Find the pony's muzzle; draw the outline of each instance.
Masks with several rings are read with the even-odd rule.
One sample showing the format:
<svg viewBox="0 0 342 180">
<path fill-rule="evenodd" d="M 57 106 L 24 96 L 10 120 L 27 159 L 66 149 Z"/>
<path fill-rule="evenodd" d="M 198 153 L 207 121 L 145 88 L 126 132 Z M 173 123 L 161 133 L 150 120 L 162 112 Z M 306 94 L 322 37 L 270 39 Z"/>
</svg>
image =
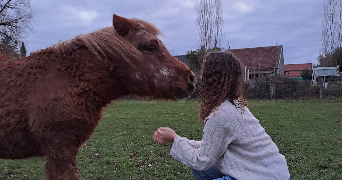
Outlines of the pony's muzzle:
<svg viewBox="0 0 342 180">
<path fill-rule="evenodd" d="M 187 88 L 187 90 L 185 90 L 179 87 L 175 87 L 173 88 L 173 92 L 174 96 L 178 99 L 181 99 L 189 97 L 193 92 L 195 89 L 195 85 L 194 80 L 195 82 L 195 77 L 193 73 L 192 72 L 189 76 L 189 82 Z"/>
<path fill-rule="evenodd" d="M 173 88 L 173 92 L 174 96 L 178 99 L 181 99 L 189 97 L 191 93 L 188 93 L 188 92 L 184 90 L 179 87 L 175 87 Z"/>
<path fill-rule="evenodd" d="M 195 89 L 195 76 L 192 72 L 189 76 L 190 83 L 189 81 L 188 86 L 188 90 L 190 93 L 191 95 Z"/>
<path fill-rule="evenodd" d="M 195 77 L 193 73 L 192 72 L 189 76 L 190 83 L 194 83 Z"/>
</svg>

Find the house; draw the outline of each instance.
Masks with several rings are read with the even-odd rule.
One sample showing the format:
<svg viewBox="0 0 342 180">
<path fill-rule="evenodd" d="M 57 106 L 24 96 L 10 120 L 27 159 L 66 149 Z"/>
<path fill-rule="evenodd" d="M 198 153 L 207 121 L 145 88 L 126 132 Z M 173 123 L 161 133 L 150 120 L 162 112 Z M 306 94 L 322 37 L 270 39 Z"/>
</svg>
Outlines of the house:
<svg viewBox="0 0 342 180">
<path fill-rule="evenodd" d="M 312 79 L 312 84 L 315 85 L 317 84 L 318 78 L 321 78 L 321 80 L 324 84 L 326 81 L 326 77 L 333 77 L 340 76 L 340 73 L 338 68 L 336 67 L 316 67 L 318 68 L 313 68 Z"/>
<path fill-rule="evenodd" d="M 249 77 L 247 78 L 252 78 L 261 76 L 270 75 L 284 75 L 284 63 L 283 48 L 282 44 L 277 46 L 259 47 L 252 48 L 236 49 L 232 49 L 226 50 L 231 52 L 242 61 L 243 64 L 248 68 L 247 73 L 249 69 Z"/>
<path fill-rule="evenodd" d="M 277 46 L 260 47 L 252 48 L 236 49 L 232 49 L 226 50 L 233 53 L 237 57 L 241 60 L 245 67 L 245 71 L 246 79 L 248 79 L 265 75 L 284 75 L 284 67 L 283 46 L 281 45 Z M 175 57 L 190 67 L 190 60 L 186 58 L 186 55 L 180 55 Z"/>
<path fill-rule="evenodd" d="M 284 75 L 290 77 L 301 77 L 301 74 L 302 70 L 308 69 L 306 70 L 312 70 L 312 63 L 305 63 L 303 64 L 285 64 L 284 69 Z"/>
<path fill-rule="evenodd" d="M 187 65 L 188 67 L 190 64 L 190 60 L 185 56 L 187 55 L 178 55 L 173 57 L 177 58 L 179 61 L 180 61 Z"/>
</svg>

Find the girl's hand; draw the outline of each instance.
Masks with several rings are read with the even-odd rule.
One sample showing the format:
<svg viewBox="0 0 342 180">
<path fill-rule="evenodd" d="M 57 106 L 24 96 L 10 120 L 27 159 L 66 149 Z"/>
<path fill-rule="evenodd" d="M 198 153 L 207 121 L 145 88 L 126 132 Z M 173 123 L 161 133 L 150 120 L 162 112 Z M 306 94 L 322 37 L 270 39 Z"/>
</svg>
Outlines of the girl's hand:
<svg viewBox="0 0 342 180">
<path fill-rule="evenodd" d="M 155 130 L 153 137 L 155 142 L 157 142 L 161 144 L 166 144 L 171 143 L 175 140 L 174 139 L 177 135 L 174 130 L 170 129 L 172 128 L 164 127 L 160 127 L 156 132 Z"/>
</svg>

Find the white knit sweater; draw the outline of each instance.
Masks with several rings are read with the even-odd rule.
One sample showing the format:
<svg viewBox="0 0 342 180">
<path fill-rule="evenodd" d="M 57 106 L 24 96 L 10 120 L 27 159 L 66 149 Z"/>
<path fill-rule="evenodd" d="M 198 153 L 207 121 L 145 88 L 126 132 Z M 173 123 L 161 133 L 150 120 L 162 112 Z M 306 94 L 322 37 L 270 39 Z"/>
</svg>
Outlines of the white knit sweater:
<svg viewBox="0 0 342 180">
<path fill-rule="evenodd" d="M 177 136 L 174 140 L 171 150 L 171 155 L 176 159 L 186 165 L 197 170 L 206 170 L 215 164 L 222 173 L 240 180 L 287 180 L 290 176 L 286 160 L 270 137 L 252 114 L 247 107 L 237 107 L 228 101 L 225 101 L 212 113 L 206 119 L 203 134 L 202 141 L 189 140 L 183 137 Z"/>
</svg>

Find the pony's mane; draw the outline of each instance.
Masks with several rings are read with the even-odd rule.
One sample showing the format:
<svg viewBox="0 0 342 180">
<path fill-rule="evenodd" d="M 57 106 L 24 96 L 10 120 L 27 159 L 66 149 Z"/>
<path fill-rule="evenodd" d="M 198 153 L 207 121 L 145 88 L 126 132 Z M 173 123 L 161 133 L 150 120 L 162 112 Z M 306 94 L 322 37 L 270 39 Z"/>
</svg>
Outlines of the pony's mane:
<svg viewBox="0 0 342 180">
<path fill-rule="evenodd" d="M 83 35 L 79 35 L 72 39 L 67 41 L 61 41 L 54 45 L 44 50 L 40 50 L 35 53 L 47 51 L 53 51 L 59 54 L 65 54 L 69 52 L 75 51 L 78 47 L 83 45 L 87 47 L 98 59 L 104 59 L 108 60 L 108 57 L 106 56 L 106 52 L 111 54 L 115 56 L 119 56 L 123 58 L 130 64 L 134 66 L 131 60 L 139 60 L 142 55 L 140 51 L 136 49 L 133 45 L 128 42 L 124 40 L 119 39 L 117 34 L 113 26 L 111 26 Z M 146 31 L 155 35 L 156 36 L 163 35 L 160 30 L 153 25 L 145 21 L 138 19 L 131 19 L 134 21 L 142 25 Z"/>
<path fill-rule="evenodd" d="M 79 35 L 72 39 L 67 41 L 62 42 L 62 41 L 44 50 L 36 51 L 39 53 L 45 51 L 53 51 L 59 54 L 65 54 L 69 52 L 75 51 L 79 46 L 85 46 L 99 59 L 103 59 L 108 60 L 107 54 L 109 53 L 115 56 L 119 56 L 125 59 L 129 63 L 132 65 L 134 64 L 131 61 L 132 59 L 137 60 L 142 56 L 141 52 L 136 49 L 133 45 L 126 41 L 118 38 L 113 26 L 108 27 L 83 35 Z"/>
</svg>

